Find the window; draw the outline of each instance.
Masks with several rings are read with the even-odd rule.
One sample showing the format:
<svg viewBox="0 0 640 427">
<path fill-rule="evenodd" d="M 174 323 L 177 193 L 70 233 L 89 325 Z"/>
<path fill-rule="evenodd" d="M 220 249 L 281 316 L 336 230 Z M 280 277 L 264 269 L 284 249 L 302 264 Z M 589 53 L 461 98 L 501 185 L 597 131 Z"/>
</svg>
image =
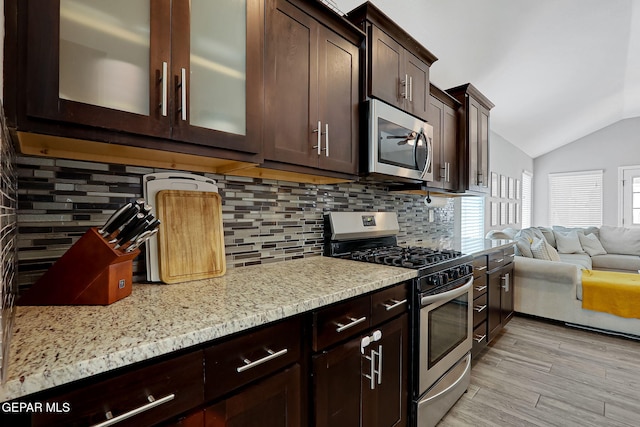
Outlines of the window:
<svg viewBox="0 0 640 427">
<path fill-rule="evenodd" d="M 602 196 L 602 184 L 603 170 L 549 174 L 549 220 L 551 225 L 557 225 L 577 227 L 602 226 L 602 213 L 603 209 Z"/>
<path fill-rule="evenodd" d="M 522 229 L 526 228 L 531 227 L 532 207 L 532 182 L 533 176 L 530 172 L 524 171 L 522 175 L 522 203 L 521 226 Z"/>
<path fill-rule="evenodd" d="M 461 238 L 480 238 L 484 237 L 484 197 L 460 197 L 460 222 Z"/>
</svg>

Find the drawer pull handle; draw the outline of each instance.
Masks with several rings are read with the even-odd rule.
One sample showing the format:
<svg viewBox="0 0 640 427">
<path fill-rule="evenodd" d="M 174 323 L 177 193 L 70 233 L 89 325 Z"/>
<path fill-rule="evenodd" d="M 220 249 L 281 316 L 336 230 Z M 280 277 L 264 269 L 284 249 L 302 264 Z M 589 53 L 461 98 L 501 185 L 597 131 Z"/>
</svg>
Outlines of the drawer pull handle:
<svg viewBox="0 0 640 427">
<path fill-rule="evenodd" d="M 109 410 L 105 415 L 108 419 L 102 423 L 96 424 L 92 427 L 104 427 L 113 425 L 122 421 L 129 418 L 173 400 L 175 398 L 175 394 L 170 394 L 166 396 L 157 400 L 151 395 L 148 396 L 149 403 L 141 406 L 118 416 L 114 417 Z"/>
<path fill-rule="evenodd" d="M 289 351 L 285 348 L 277 352 L 272 351 L 274 350 L 267 349 L 268 355 L 262 358 L 255 361 L 251 361 L 247 359 L 243 359 L 245 365 L 236 368 L 237 372 L 240 373 L 252 368 L 269 361 L 284 355 Z"/>
<path fill-rule="evenodd" d="M 504 258 L 501 258 L 496 260 L 493 262 L 500 263 L 504 262 Z"/>
<path fill-rule="evenodd" d="M 514 252 L 513 254 L 509 254 L 508 256 L 514 258 L 516 256 Z"/>
<path fill-rule="evenodd" d="M 487 305 L 484 305 L 480 306 L 476 306 L 475 305 L 474 310 L 479 313 L 483 311 L 487 308 Z"/>
<path fill-rule="evenodd" d="M 336 323 L 337 327 L 336 332 L 340 333 L 352 327 L 365 321 L 368 318 L 366 316 L 356 319 L 351 317 L 347 317 L 351 322 L 347 324 Z"/>
<path fill-rule="evenodd" d="M 482 285 L 484 286 L 479 286 L 474 289 L 479 292 L 481 291 L 484 291 L 487 287 L 486 285 Z"/>
<path fill-rule="evenodd" d="M 473 339 L 478 343 L 482 342 L 486 337 L 486 333 L 485 335 L 475 335 Z"/>
<path fill-rule="evenodd" d="M 400 301 L 393 299 L 389 301 L 392 304 L 386 303 L 381 304 L 384 306 L 386 311 L 390 311 L 396 308 L 401 306 L 407 302 L 407 299 L 406 299 Z"/>
<path fill-rule="evenodd" d="M 487 267 L 486 266 L 482 266 L 480 267 L 479 267 L 474 268 L 478 271 L 486 270 Z"/>
</svg>

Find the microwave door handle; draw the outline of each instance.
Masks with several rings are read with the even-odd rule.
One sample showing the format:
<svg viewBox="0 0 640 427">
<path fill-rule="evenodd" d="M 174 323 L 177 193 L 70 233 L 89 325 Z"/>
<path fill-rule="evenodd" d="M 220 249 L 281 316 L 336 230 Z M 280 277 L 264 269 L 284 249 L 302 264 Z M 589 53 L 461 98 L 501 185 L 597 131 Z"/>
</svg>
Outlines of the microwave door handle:
<svg viewBox="0 0 640 427">
<path fill-rule="evenodd" d="M 425 166 L 421 174 L 421 179 L 425 180 L 424 179 L 431 169 L 432 155 L 433 148 L 432 143 L 432 139 L 423 133 L 420 134 L 424 137 L 427 147 L 427 157 L 426 161 Z M 416 148 L 418 144 L 416 142 Z"/>
</svg>

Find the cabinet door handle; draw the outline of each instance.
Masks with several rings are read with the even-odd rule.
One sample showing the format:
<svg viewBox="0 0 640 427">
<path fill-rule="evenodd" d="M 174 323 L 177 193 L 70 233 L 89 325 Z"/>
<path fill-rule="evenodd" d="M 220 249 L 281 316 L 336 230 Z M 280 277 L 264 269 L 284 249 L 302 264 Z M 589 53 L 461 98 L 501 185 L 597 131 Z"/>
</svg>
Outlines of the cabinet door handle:
<svg viewBox="0 0 640 427">
<path fill-rule="evenodd" d="M 373 390 L 375 389 L 375 360 L 374 355 L 375 351 L 372 350 L 370 354 L 368 356 L 364 356 L 364 358 L 370 362 L 370 374 L 364 374 L 365 378 L 369 379 L 370 383 L 370 389 Z"/>
<path fill-rule="evenodd" d="M 482 266 L 480 267 L 476 267 L 474 268 L 478 271 L 481 271 L 486 270 L 487 267 L 486 266 Z"/>
<path fill-rule="evenodd" d="M 378 368 L 377 372 L 378 380 L 377 382 L 379 386 L 380 385 L 382 384 L 382 368 L 383 364 L 382 359 L 383 355 L 382 350 L 383 349 L 382 345 L 379 345 L 377 354 L 378 356 Z"/>
<path fill-rule="evenodd" d="M 175 398 L 175 394 L 170 394 L 166 396 L 157 400 L 151 395 L 147 396 L 150 403 L 141 406 L 118 416 L 114 417 L 113 416 L 110 411 L 105 414 L 107 420 L 101 423 L 93 425 L 93 427 L 103 427 L 110 426 L 141 413 L 149 410 L 156 407 L 168 402 Z"/>
<path fill-rule="evenodd" d="M 391 298 L 390 303 L 382 303 L 382 304 L 385 308 L 386 311 L 390 311 L 396 308 L 401 306 L 407 302 L 407 298 L 400 301 Z"/>
<path fill-rule="evenodd" d="M 503 282 L 502 287 L 505 291 L 505 292 L 509 292 L 510 286 L 510 275 L 511 274 L 507 273 L 501 278 Z"/>
<path fill-rule="evenodd" d="M 162 87 L 161 92 L 162 92 L 161 97 L 161 105 L 160 103 L 161 110 L 161 114 L 166 117 L 168 113 L 167 107 L 168 89 L 167 85 L 168 83 L 167 72 L 168 74 L 168 63 L 163 61 L 162 66 L 162 71 L 160 79 Z"/>
<path fill-rule="evenodd" d="M 318 121 L 318 128 L 313 130 L 313 133 L 317 133 L 317 145 L 313 146 L 312 147 L 312 148 L 317 149 L 317 156 L 321 155 L 321 133 L 322 135 L 321 128 L 321 121 Z"/>
<path fill-rule="evenodd" d="M 474 337 L 473 339 L 478 343 L 482 342 L 486 337 L 486 333 L 485 335 L 474 335 Z"/>
<path fill-rule="evenodd" d="M 409 87 L 408 91 L 409 97 L 409 101 L 412 102 L 412 77 L 410 76 L 408 77 L 409 81 Z"/>
<path fill-rule="evenodd" d="M 329 125 L 327 124 L 325 124 L 325 156 L 328 157 L 329 157 Z"/>
<path fill-rule="evenodd" d="M 482 285 L 484 286 L 479 286 L 474 289 L 479 292 L 483 291 L 488 288 L 487 287 L 486 285 Z"/>
<path fill-rule="evenodd" d="M 401 86 L 402 84 L 404 90 L 403 91 L 401 94 L 401 98 L 408 99 L 408 91 L 409 79 L 408 74 L 405 74 L 405 79 L 403 80 L 401 80 Z"/>
<path fill-rule="evenodd" d="M 351 322 L 347 324 L 337 323 L 336 322 L 337 329 L 336 327 L 336 332 L 340 333 L 361 323 L 365 321 L 368 318 L 365 316 L 362 317 L 357 319 L 356 318 L 348 317 L 348 318 Z"/>
<path fill-rule="evenodd" d="M 478 312 L 479 313 L 483 311 L 487 308 L 487 305 L 483 305 L 481 306 L 476 306 L 474 307 L 474 311 Z"/>
<path fill-rule="evenodd" d="M 182 67 L 181 72 L 181 81 L 180 85 L 181 91 L 181 117 L 183 121 L 187 121 L 187 88 L 186 69 Z"/>
<path fill-rule="evenodd" d="M 272 351 L 274 350 L 266 349 L 268 355 L 262 358 L 255 361 L 251 361 L 247 359 L 242 360 L 246 364 L 236 368 L 237 372 L 240 373 L 272 360 L 279 357 L 285 355 L 288 351 L 287 347 L 277 352 Z"/>
</svg>

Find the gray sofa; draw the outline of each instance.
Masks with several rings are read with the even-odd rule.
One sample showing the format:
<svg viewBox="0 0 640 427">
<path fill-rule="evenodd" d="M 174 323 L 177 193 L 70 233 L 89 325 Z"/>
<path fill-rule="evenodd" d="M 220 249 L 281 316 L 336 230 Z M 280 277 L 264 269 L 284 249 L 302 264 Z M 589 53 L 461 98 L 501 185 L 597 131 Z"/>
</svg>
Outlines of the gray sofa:
<svg viewBox="0 0 640 427">
<path fill-rule="evenodd" d="M 582 287 L 581 276 L 584 269 L 615 271 L 638 274 L 640 269 L 640 230 L 620 227 L 603 226 L 599 228 L 569 229 L 562 227 L 533 227 L 519 231 L 511 229 L 488 233 L 487 238 L 508 238 L 516 241 L 516 254 L 514 268 L 514 289 L 515 311 L 522 313 L 560 321 L 575 325 L 627 335 L 640 336 L 640 319 L 620 317 L 606 313 L 582 309 Z M 575 240 L 576 233 L 579 241 L 586 243 L 579 250 Z M 536 253 L 529 252 L 536 243 Z"/>
</svg>

